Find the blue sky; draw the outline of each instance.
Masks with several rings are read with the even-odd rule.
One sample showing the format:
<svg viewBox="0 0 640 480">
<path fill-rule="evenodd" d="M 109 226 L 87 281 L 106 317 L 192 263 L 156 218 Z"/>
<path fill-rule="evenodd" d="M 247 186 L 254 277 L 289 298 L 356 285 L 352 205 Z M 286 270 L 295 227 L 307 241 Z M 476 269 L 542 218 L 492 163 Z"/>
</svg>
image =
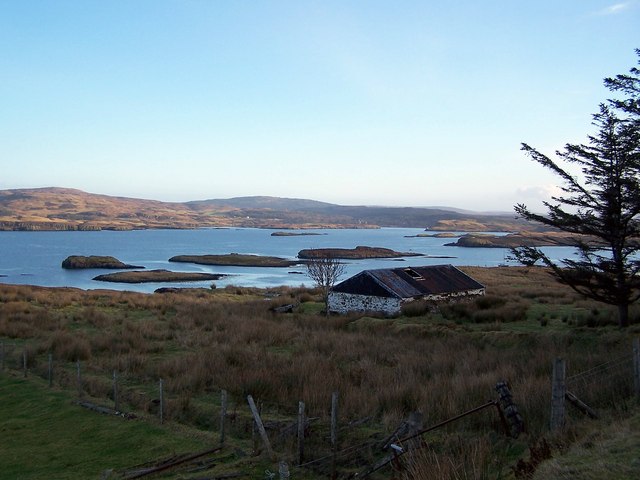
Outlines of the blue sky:
<svg viewBox="0 0 640 480">
<path fill-rule="evenodd" d="M 584 142 L 598 104 L 610 96 L 601 79 L 626 72 L 638 62 L 633 49 L 640 47 L 640 0 L 618 1 L 575 0 L 499 1 L 262 1 L 186 0 L 76 1 L 0 0 L 0 189 L 63 186 L 102 194 L 175 201 L 255 195 L 307 198 L 348 205 L 450 206 L 475 210 L 511 210 L 515 202 L 535 206 L 552 191 L 557 179 L 522 154 L 519 143 L 528 143 L 549 154 L 568 142 Z"/>
</svg>

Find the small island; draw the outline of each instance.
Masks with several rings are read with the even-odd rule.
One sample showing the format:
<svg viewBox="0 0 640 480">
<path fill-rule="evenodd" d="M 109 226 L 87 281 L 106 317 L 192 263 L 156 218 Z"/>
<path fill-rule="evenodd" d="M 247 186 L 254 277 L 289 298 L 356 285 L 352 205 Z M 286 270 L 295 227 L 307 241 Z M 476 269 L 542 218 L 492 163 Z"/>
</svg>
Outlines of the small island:
<svg viewBox="0 0 640 480">
<path fill-rule="evenodd" d="M 289 260 L 280 257 L 264 256 L 247 254 L 231 253 L 223 255 L 180 255 L 169 258 L 169 262 L 175 262 L 190 263 L 206 265 L 225 266 L 258 267 L 291 267 L 301 262 Z"/>
<path fill-rule="evenodd" d="M 146 268 L 143 266 L 139 266 L 126 264 L 111 256 L 98 256 L 94 255 L 90 256 L 73 255 L 66 258 L 62 263 L 62 268 L 67 269 L 92 269 L 96 268 L 109 269 L 137 269 Z"/>
<path fill-rule="evenodd" d="M 406 235 L 405 238 L 456 238 L 461 236 L 461 234 L 458 234 L 450 232 L 444 232 L 442 233 L 428 234 L 426 233 L 414 235 Z"/>
<path fill-rule="evenodd" d="M 200 281 L 217 280 L 225 276 L 221 274 L 214 274 L 195 272 L 175 272 L 167 270 L 160 269 L 156 270 L 119 272 L 114 273 L 99 275 L 92 279 L 98 281 L 121 283 L 129 283 L 133 284 L 137 283 L 164 282 L 187 282 Z"/>
<path fill-rule="evenodd" d="M 280 237 L 301 236 L 313 236 L 326 235 L 326 233 L 308 232 L 297 232 L 281 231 L 277 231 L 279 232 L 275 232 L 271 233 L 271 236 L 276 237 Z"/>
<path fill-rule="evenodd" d="M 579 243 L 574 235 L 558 232 L 521 232 L 504 235 L 478 234 L 468 234 L 461 236 L 456 242 L 444 244 L 447 246 L 451 246 L 475 248 L 513 248 L 525 246 L 535 247 L 552 246 L 575 246 Z"/>
<path fill-rule="evenodd" d="M 398 252 L 387 248 L 379 247 L 358 246 L 353 249 L 337 248 L 304 249 L 298 252 L 298 258 L 303 259 L 328 258 L 349 259 L 393 258 L 415 256 L 424 256 L 424 254 L 412 252 Z"/>
</svg>

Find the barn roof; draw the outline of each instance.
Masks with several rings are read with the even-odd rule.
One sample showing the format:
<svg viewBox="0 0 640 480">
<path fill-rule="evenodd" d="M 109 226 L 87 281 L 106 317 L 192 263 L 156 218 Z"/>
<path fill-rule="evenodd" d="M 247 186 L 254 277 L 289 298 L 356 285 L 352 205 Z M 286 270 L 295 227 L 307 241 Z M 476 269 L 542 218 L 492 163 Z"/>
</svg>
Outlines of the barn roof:
<svg viewBox="0 0 640 480">
<path fill-rule="evenodd" d="M 436 265 L 430 266 L 366 270 L 336 285 L 332 290 L 336 292 L 385 297 L 411 298 L 429 295 L 448 294 L 480 289 L 484 289 L 484 286 L 452 265 Z"/>
</svg>

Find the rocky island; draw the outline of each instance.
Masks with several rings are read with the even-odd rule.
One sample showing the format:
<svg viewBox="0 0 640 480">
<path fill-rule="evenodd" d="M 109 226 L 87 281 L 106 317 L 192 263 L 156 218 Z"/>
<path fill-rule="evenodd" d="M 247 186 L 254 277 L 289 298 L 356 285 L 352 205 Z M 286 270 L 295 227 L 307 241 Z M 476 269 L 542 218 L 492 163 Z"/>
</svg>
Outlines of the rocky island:
<svg viewBox="0 0 640 480">
<path fill-rule="evenodd" d="M 423 254 L 412 252 L 398 252 L 391 249 L 380 247 L 357 246 L 353 249 L 337 248 L 305 249 L 299 251 L 298 258 L 303 259 L 326 258 L 351 259 L 391 258 L 397 258 L 411 256 L 424 256 Z"/>
<path fill-rule="evenodd" d="M 452 246 L 476 248 L 514 248 L 524 246 L 538 247 L 547 246 L 575 246 L 579 243 L 574 235 L 560 232 L 521 232 L 504 235 L 478 234 L 467 234 L 462 236 L 455 242 L 445 244 L 445 246 Z"/>
<path fill-rule="evenodd" d="M 289 260 L 279 257 L 265 256 L 234 253 L 220 255 L 180 255 L 169 258 L 169 262 L 175 262 L 192 263 L 205 265 L 226 266 L 263 267 L 290 267 L 301 262 Z"/>
<path fill-rule="evenodd" d="M 214 274 L 195 272 L 175 272 L 167 270 L 159 269 L 158 270 L 140 271 L 119 272 L 95 276 L 92 280 L 108 282 L 125 283 L 174 282 L 206 281 L 211 280 L 217 280 L 225 276 L 221 274 Z"/>
<path fill-rule="evenodd" d="M 111 256 L 89 256 L 73 255 L 66 258 L 62 263 L 62 268 L 67 269 L 92 269 L 96 268 L 109 269 L 140 269 L 146 267 L 126 264 Z"/>
</svg>

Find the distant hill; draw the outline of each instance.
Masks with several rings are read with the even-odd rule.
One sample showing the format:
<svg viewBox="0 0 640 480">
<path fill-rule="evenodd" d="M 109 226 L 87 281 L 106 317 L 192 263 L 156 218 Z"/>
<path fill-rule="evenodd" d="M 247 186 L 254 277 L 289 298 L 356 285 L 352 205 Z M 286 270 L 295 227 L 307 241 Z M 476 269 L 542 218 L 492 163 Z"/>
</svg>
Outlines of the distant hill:
<svg viewBox="0 0 640 480">
<path fill-rule="evenodd" d="M 522 229 L 532 230 L 532 225 L 515 219 L 513 215 L 487 214 L 468 212 L 443 207 L 433 208 L 409 207 L 345 206 L 311 200 L 261 196 L 213 199 L 180 203 L 93 194 L 74 189 L 53 187 L 49 188 L 0 190 L 0 230 L 98 230 L 102 229 L 121 230 L 158 228 L 251 227 L 280 229 L 303 228 L 352 228 L 413 227 L 438 230 L 475 231 L 518 231 Z"/>
</svg>

